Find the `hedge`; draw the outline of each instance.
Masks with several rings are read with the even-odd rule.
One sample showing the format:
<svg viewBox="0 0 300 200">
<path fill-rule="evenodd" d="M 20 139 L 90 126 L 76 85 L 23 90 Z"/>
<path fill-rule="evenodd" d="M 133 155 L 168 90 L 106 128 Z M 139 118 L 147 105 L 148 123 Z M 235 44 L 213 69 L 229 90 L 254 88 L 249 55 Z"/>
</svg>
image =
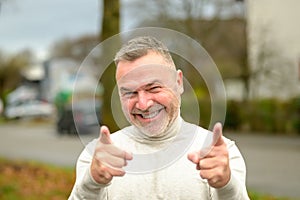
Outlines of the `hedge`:
<svg viewBox="0 0 300 200">
<path fill-rule="evenodd" d="M 231 100 L 227 102 L 227 107 L 225 124 L 224 128 L 232 130 L 239 130 L 253 132 L 259 132 L 278 133 L 291 134 L 296 133 L 300 134 L 300 98 L 295 98 L 287 101 L 282 101 L 275 99 L 266 99 L 243 102 Z"/>
</svg>

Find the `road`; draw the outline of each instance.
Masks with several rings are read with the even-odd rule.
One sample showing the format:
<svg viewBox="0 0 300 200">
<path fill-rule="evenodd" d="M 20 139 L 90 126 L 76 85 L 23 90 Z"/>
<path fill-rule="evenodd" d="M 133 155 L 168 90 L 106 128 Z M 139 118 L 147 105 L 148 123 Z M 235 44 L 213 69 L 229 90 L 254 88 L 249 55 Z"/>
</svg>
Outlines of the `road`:
<svg viewBox="0 0 300 200">
<path fill-rule="evenodd" d="M 228 137 L 235 141 L 243 155 L 247 166 L 247 187 L 255 191 L 263 193 L 272 194 L 276 196 L 282 196 L 291 197 L 296 199 L 300 199 L 300 136 L 282 136 L 243 134 L 228 134 Z"/>
<path fill-rule="evenodd" d="M 227 137 L 235 141 L 243 155 L 247 166 L 247 186 L 250 190 L 272 195 L 289 197 L 300 200 L 300 136 L 278 136 L 250 134 L 235 134 L 224 133 Z M 0 132 L 1 136 L 0 145 L 0 157 L 4 157 L 12 159 L 35 160 L 62 166 L 69 166 L 74 167 L 77 159 L 84 146 L 91 138 L 85 137 L 58 136 L 52 124 L 20 122 L 17 125 L 13 123 L 4 125 L 0 125 Z"/>
<path fill-rule="evenodd" d="M 31 123 L 19 124 L 15 125 L 11 124 L 7 125 L 0 125 L 0 132 L 1 136 L 0 145 L 0 156 L 15 159 L 21 159 L 41 161 L 46 163 L 50 163 L 55 165 L 66 166 L 74 166 L 76 162 L 76 158 L 80 153 L 84 146 L 78 138 L 79 137 L 71 137 L 63 136 L 59 137 L 56 133 L 55 129 L 51 125 L 47 125 L 38 123 Z"/>
</svg>

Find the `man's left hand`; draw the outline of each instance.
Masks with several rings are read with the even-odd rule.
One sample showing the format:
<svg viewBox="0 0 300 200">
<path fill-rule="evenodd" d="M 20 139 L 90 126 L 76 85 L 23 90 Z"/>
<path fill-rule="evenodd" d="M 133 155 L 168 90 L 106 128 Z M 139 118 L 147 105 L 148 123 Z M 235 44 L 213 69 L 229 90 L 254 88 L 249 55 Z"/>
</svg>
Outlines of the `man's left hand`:
<svg viewBox="0 0 300 200">
<path fill-rule="evenodd" d="M 216 123 L 213 130 L 214 137 L 218 137 L 214 143 L 209 153 L 202 157 L 203 152 L 199 151 L 193 152 L 188 154 L 188 159 L 196 165 L 196 170 L 200 170 L 200 174 L 201 178 L 206 179 L 211 187 L 220 188 L 224 186 L 229 182 L 231 174 L 229 163 L 229 159 L 228 150 L 226 144 L 223 139 L 222 135 L 222 127 L 221 123 Z"/>
</svg>

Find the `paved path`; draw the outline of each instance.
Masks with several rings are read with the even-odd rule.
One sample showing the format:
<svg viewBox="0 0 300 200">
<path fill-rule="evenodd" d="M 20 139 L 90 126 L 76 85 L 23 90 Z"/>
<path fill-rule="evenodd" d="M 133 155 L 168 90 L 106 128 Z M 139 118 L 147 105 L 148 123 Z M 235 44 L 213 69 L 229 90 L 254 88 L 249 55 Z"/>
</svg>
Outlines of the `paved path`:
<svg viewBox="0 0 300 200">
<path fill-rule="evenodd" d="M 263 193 L 281 196 L 293 197 L 300 200 L 300 137 L 289 137 L 262 135 L 264 136 L 244 134 L 224 134 L 229 138 L 235 140 L 241 151 L 245 159 L 248 171 L 247 183 L 248 189 Z M 67 137 L 69 136 L 58 137 L 52 125 L 29 123 L 22 123 L 17 125 L 13 124 L 4 125 L 0 125 L 0 133 L 1 137 L 0 144 L 0 157 L 4 157 L 16 159 L 26 159 L 35 160 L 62 166 L 75 166 L 76 160 L 78 156 L 84 147 L 83 143 L 85 143 L 91 138 L 82 138 L 82 140 L 77 137 Z"/>
<path fill-rule="evenodd" d="M 49 125 L 29 123 L 30 124 L 20 124 L 16 126 L 11 124 L 9 125 L 0 125 L 0 133 L 1 137 L 0 144 L 0 157 L 6 157 L 16 159 L 24 159 L 40 161 L 56 165 L 65 166 L 75 166 L 77 158 L 84 147 L 81 141 L 78 137 L 62 136 L 58 136 L 53 126 Z"/>
<path fill-rule="evenodd" d="M 229 134 L 226 136 L 236 141 L 237 144 L 244 157 L 247 168 L 247 186 L 255 191 L 272 194 L 278 196 L 282 196 L 293 197 L 300 200 L 300 137 L 289 137 L 265 135 L 247 135 Z"/>
</svg>

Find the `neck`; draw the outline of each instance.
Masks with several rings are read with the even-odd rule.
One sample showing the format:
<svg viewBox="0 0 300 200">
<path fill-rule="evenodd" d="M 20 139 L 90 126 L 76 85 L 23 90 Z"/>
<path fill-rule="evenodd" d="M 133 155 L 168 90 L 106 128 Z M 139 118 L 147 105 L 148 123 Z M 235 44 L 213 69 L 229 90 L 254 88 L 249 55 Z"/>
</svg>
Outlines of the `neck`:
<svg viewBox="0 0 300 200">
<path fill-rule="evenodd" d="M 174 138 L 175 138 L 178 133 L 181 126 L 182 120 L 183 119 L 179 116 L 181 115 L 179 113 L 178 115 L 168 128 L 168 129 L 163 132 L 159 134 L 154 136 L 150 136 L 145 134 L 136 127 L 134 127 L 134 132 L 137 140 L 138 140 L 143 143 L 145 143 L 152 142 L 150 143 L 156 142 L 160 143 L 161 142 L 170 141 Z"/>
</svg>

